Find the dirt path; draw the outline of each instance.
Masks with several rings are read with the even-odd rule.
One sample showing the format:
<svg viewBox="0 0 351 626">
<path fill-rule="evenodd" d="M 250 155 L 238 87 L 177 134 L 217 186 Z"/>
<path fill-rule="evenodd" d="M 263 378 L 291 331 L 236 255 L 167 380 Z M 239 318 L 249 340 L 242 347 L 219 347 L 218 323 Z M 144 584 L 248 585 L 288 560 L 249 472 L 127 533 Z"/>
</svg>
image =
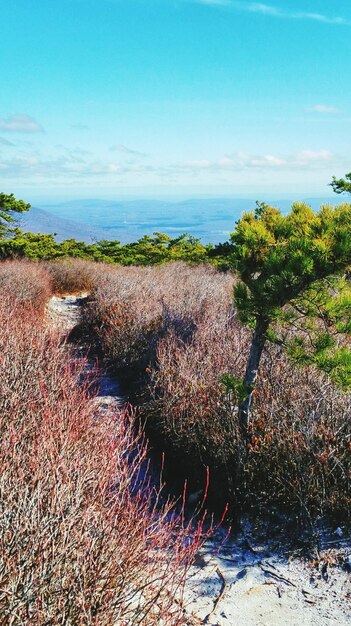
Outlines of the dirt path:
<svg viewBox="0 0 351 626">
<path fill-rule="evenodd" d="M 80 320 L 81 308 L 84 301 L 88 294 L 84 292 L 76 295 L 57 296 L 53 296 L 48 303 L 46 316 L 48 324 L 62 332 L 63 335 L 67 335 L 76 327 Z M 97 377 L 97 395 L 95 401 L 102 410 L 111 406 L 122 407 L 125 401 L 119 385 L 117 381 L 107 374 L 101 367 L 96 373 Z M 95 372 L 97 364 L 88 362 L 86 368 L 88 372 L 93 366 Z"/>
<path fill-rule="evenodd" d="M 224 529 L 207 543 L 198 556 L 196 565 L 192 568 L 186 590 L 187 609 L 195 618 L 189 624 L 210 624 L 218 626 L 351 626 L 351 541 L 343 535 L 343 529 L 332 529 L 330 534 L 324 536 L 324 548 L 321 548 L 314 561 L 291 556 L 271 543 L 260 543 L 254 531 L 246 525 L 245 531 L 235 540 L 227 540 L 222 548 Z M 47 311 L 48 323 L 68 334 L 79 322 L 81 305 L 86 294 L 51 298 Z M 118 383 L 102 370 L 99 376 L 99 391 L 96 400 L 103 412 L 105 407 L 120 407 L 123 401 Z"/>
<path fill-rule="evenodd" d="M 79 323 L 82 303 L 88 294 L 85 291 L 77 295 L 52 296 L 47 306 L 46 315 L 47 322 L 50 326 L 54 327 L 67 334 Z"/>
</svg>

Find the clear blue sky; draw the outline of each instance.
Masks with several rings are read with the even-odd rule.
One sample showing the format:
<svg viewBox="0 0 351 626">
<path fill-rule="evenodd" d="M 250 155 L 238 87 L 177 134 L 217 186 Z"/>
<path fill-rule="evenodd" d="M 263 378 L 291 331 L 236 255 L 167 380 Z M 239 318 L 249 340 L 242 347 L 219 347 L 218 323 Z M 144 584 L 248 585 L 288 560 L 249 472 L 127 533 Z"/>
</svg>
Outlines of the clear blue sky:
<svg viewBox="0 0 351 626">
<path fill-rule="evenodd" d="M 0 187 L 32 201 L 41 198 L 152 196 L 258 195 L 262 198 L 275 195 L 330 194 L 327 185 L 333 174 L 340 175 L 351 169 L 351 0 L 269 0 L 265 3 L 237 0 L 5 0 L 2 6 L 2 29 L 0 41 Z"/>
</svg>

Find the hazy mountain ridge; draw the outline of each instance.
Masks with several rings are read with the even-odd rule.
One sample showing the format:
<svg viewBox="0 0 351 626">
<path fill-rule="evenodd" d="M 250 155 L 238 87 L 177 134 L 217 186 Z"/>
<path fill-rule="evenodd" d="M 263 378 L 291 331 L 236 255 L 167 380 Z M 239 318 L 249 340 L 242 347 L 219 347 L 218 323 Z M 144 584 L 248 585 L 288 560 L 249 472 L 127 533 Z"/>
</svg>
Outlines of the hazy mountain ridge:
<svg viewBox="0 0 351 626">
<path fill-rule="evenodd" d="M 117 238 L 117 235 L 112 237 L 112 232 L 102 229 L 77 221 L 63 218 L 42 209 L 36 207 L 32 207 L 28 212 L 16 217 L 16 223 L 22 230 L 35 233 L 52 234 L 57 233 L 55 239 L 59 242 L 64 240 L 73 238 L 87 243 L 91 243 L 98 240 L 109 238 Z"/>
</svg>

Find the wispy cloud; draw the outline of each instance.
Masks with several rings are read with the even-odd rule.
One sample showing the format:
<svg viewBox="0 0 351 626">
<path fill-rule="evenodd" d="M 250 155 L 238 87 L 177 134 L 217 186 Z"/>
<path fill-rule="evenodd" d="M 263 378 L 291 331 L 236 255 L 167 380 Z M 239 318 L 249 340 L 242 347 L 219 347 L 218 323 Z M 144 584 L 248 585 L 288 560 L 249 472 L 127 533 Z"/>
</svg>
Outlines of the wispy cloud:
<svg viewBox="0 0 351 626">
<path fill-rule="evenodd" d="M 45 155 L 37 153 L 33 153 L 14 157 L 9 159 L 0 158 L 0 178 L 13 179 L 21 178 L 36 181 L 61 182 L 61 184 L 66 184 L 72 181 L 83 181 L 88 180 L 91 182 L 109 178 L 114 179 L 130 175 L 137 177 L 143 173 L 153 173 L 159 170 L 157 166 L 147 166 L 134 163 L 122 163 L 105 160 L 87 160 L 81 157 L 72 155 L 67 152 L 65 154 Z"/>
<path fill-rule="evenodd" d="M 253 13 L 259 13 L 275 17 L 295 19 L 304 19 L 333 24 L 345 25 L 350 25 L 350 21 L 342 17 L 333 17 L 318 13 L 301 11 L 302 12 L 288 11 L 276 6 L 253 2 L 246 4 L 240 2 L 240 6 Z"/>
<path fill-rule="evenodd" d="M 89 130 L 89 126 L 85 125 L 86 124 L 82 124 L 76 123 L 78 124 L 71 124 L 70 127 L 71 128 L 75 130 L 81 130 L 86 131 L 84 130 Z"/>
<path fill-rule="evenodd" d="M 334 114 L 340 112 L 340 109 L 334 106 L 332 106 L 324 104 L 317 104 L 306 108 L 306 111 L 319 113 L 326 114 Z"/>
<path fill-rule="evenodd" d="M 295 11 L 287 10 L 279 6 L 258 2 L 246 2 L 238 0 L 189 0 L 198 4 L 218 6 L 227 6 L 240 11 L 254 13 L 283 19 L 308 20 L 329 24 L 351 26 L 351 20 L 341 16 L 331 16 L 317 12 L 301 11 Z"/>
<path fill-rule="evenodd" d="M 262 155 L 252 155 L 243 152 L 239 152 L 231 155 L 227 155 L 218 160 L 202 159 L 189 161 L 177 164 L 171 167 L 179 171 L 187 171 L 195 173 L 204 172 L 232 172 L 246 170 L 296 170 L 309 168 L 312 169 L 317 169 L 330 166 L 337 158 L 335 154 L 327 150 L 311 151 L 313 150 L 302 150 L 292 155 L 288 156 L 268 154 Z"/>
<path fill-rule="evenodd" d="M 128 147 L 122 144 L 115 144 L 111 146 L 110 146 L 109 150 L 112 152 L 117 152 L 123 153 L 131 156 L 144 157 L 148 156 L 144 153 Z"/>
<path fill-rule="evenodd" d="M 86 161 L 86 157 L 92 153 L 88 150 L 84 149 L 80 147 L 69 147 L 62 144 L 56 144 L 55 147 L 59 150 L 61 155 L 64 154 L 67 159 L 73 162 L 79 163 L 83 163 Z"/>
<path fill-rule="evenodd" d="M 195 2 L 199 4 L 211 5 L 215 5 L 230 6 L 231 4 L 231 0 L 192 0 Z"/>
<path fill-rule="evenodd" d="M 26 179 L 34 182 L 46 181 L 64 184 L 82 181 L 88 181 L 92 183 L 101 181 L 134 183 L 141 180 L 147 181 L 178 182 L 201 181 L 213 183 L 223 180 L 229 182 L 239 176 L 254 176 L 256 171 L 259 175 L 266 173 L 280 172 L 282 176 L 290 172 L 329 171 L 340 163 L 340 157 L 327 150 L 302 150 L 292 155 L 268 154 L 257 155 L 241 152 L 226 155 L 218 159 L 202 158 L 185 161 L 164 163 L 122 162 L 105 159 L 85 159 L 74 151 L 67 151 L 63 154 L 46 155 L 35 152 L 6 159 L 0 157 L 0 178 L 13 179 Z"/>
<path fill-rule="evenodd" d="M 1 145 L 12 147 L 16 145 L 12 142 L 6 139 L 7 138 L 0 137 L 0 145 Z"/>
<path fill-rule="evenodd" d="M 44 131 L 43 127 L 32 117 L 26 114 L 15 114 L 4 118 L 0 118 L 0 130 L 4 132 L 40 133 Z"/>
</svg>

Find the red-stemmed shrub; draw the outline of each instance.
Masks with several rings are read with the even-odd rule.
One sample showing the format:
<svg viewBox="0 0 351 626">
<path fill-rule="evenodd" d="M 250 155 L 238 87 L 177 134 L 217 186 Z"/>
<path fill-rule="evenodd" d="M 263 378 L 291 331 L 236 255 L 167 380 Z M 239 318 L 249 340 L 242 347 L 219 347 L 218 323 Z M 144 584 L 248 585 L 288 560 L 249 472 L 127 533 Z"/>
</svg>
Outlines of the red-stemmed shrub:
<svg viewBox="0 0 351 626">
<path fill-rule="evenodd" d="M 182 602 L 182 591 L 187 571 L 203 538 L 201 522 L 186 522 L 150 479 L 147 472 L 147 446 L 142 434 L 136 427 L 133 412 L 127 410 L 102 413 L 88 388 L 80 382 L 85 363 L 73 361 L 63 341 L 43 326 L 34 310 L 16 308 L 11 298 L 3 297 L 0 302 L 1 329 L 0 338 L 0 620 L 3 625 L 59 624 L 108 626 L 112 625 L 173 626 L 186 623 Z"/>
<path fill-rule="evenodd" d="M 294 367 L 283 352 L 272 345 L 267 351 L 261 367 L 261 378 L 255 396 L 255 404 L 250 433 L 245 489 L 256 506 L 294 511 L 298 511 L 302 520 L 308 524 L 319 518 L 330 517 L 335 523 L 350 522 L 351 500 L 351 431 L 350 427 L 351 395 L 343 392 L 325 376 L 310 368 Z"/>
</svg>

